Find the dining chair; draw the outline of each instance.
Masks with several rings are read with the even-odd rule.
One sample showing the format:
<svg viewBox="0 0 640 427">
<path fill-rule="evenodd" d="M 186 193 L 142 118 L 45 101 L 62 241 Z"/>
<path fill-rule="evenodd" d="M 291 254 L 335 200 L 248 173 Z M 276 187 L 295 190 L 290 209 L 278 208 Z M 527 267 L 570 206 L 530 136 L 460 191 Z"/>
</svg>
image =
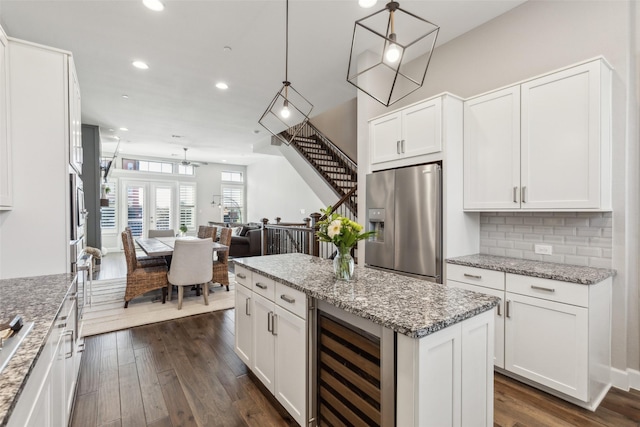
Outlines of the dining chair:
<svg viewBox="0 0 640 427">
<path fill-rule="evenodd" d="M 130 227 L 125 227 L 125 231 L 128 237 L 127 244 L 129 245 L 129 249 L 133 254 L 137 262 L 137 266 L 140 267 L 166 266 L 167 262 L 165 257 L 157 256 L 136 256 L 135 242 L 133 237 L 132 232 Z M 124 238 L 123 240 L 123 246 L 124 244 Z"/>
<path fill-rule="evenodd" d="M 173 229 L 163 230 L 151 230 L 151 228 L 148 232 L 148 236 L 149 238 L 160 237 L 175 237 L 176 235 L 175 231 Z"/>
<path fill-rule="evenodd" d="M 125 302 L 124 308 L 127 308 L 130 300 L 136 297 L 156 289 L 162 289 L 162 302 L 165 303 L 166 299 L 168 283 L 167 278 L 167 269 L 166 262 L 164 265 L 146 266 L 142 266 L 136 259 L 135 252 L 131 243 L 129 235 L 125 230 L 121 234 L 127 267 Z"/>
<path fill-rule="evenodd" d="M 221 284 L 222 286 L 226 286 L 226 290 L 229 291 L 229 281 L 228 268 L 229 250 L 217 252 L 218 258 L 213 264 L 213 277 L 212 282 Z M 227 227 L 221 229 L 219 243 L 231 247 L 232 228 Z"/>
<path fill-rule="evenodd" d="M 200 225 L 198 230 L 197 237 L 200 238 L 211 238 L 215 241 L 216 237 L 217 229 L 216 227 Z"/>
<path fill-rule="evenodd" d="M 178 286 L 178 310 L 182 308 L 184 289 L 185 286 L 199 286 L 204 284 L 203 289 L 203 293 L 205 305 L 208 305 L 208 285 L 211 281 L 213 276 L 211 265 L 212 261 L 212 243 L 208 240 L 203 239 L 201 240 L 176 240 L 174 247 L 172 263 L 167 275 L 169 286 L 169 300 L 171 300 L 171 285 Z"/>
</svg>

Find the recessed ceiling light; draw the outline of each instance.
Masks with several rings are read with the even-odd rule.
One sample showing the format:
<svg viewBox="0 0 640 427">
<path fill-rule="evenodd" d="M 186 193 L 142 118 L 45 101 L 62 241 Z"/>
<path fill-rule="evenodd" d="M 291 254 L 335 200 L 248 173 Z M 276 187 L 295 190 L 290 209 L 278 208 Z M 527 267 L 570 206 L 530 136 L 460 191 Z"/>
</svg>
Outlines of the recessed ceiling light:
<svg viewBox="0 0 640 427">
<path fill-rule="evenodd" d="M 165 8 L 162 2 L 158 0 L 143 0 L 143 4 L 148 8 L 154 11 L 161 11 Z"/>
<path fill-rule="evenodd" d="M 127 99 L 129 98 L 129 96 L 125 94 L 124 95 L 123 93 L 122 98 Z"/>
<path fill-rule="evenodd" d="M 228 85 L 224 82 L 217 82 L 215 86 L 219 89 L 224 90 L 228 89 Z"/>
<path fill-rule="evenodd" d="M 128 131 L 128 128 L 124 127 L 120 127 L 119 130 L 122 131 Z"/>
<path fill-rule="evenodd" d="M 145 62 L 141 61 L 135 61 L 131 64 L 135 67 L 139 69 L 145 69 L 145 70 L 149 68 L 149 67 Z"/>
<path fill-rule="evenodd" d="M 227 160 L 223 159 L 222 162 L 227 162 Z"/>
<path fill-rule="evenodd" d="M 363 8 L 368 8 L 372 7 L 376 4 L 377 0 L 359 0 L 359 5 Z"/>
</svg>

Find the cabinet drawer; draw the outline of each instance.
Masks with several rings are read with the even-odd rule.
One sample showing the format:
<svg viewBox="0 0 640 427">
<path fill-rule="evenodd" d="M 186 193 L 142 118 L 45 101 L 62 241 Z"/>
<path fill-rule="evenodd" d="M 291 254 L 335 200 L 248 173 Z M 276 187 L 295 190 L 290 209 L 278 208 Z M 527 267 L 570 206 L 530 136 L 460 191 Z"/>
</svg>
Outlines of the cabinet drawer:
<svg viewBox="0 0 640 427">
<path fill-rule="evenodd" d="M 276 304 L 284 308 L 303 319 L 306 319 L 307 309 L 306 300 L 307 302 L 306 294 L 300 291 L 283 284 L 275 282 L 276 287 L 275 300 Z"/>
<path fill-rule="evenodd" d="M 451 280 L 501 290 L 505 290 L 505 273 L 503 272 L 459 265 L 453 264 L 447 264 L 447 280 Z"/>
<path fill-rule="evenodd" d="M 252 275 L 251 271 L 247 270 L 247 269 L 236 264 L 235 267 L 235 282 L 249 289 L 253 288 L 252 287 Z"/>
<path fill-rule="evenodd" d="M 252 276 L 252 290 L 256 293 L 264 297 L 273 302 L 275 298 L 275 282 L 271 279 L 256 273 L 252 273 L 251 278 Z"/>
<path fill-rule="evenodd" d="M 554 280 L 519 275 L 508 273 L 506 275 L 506 291 L 510 292 L 542 299 L 584 307 L 588 307 L 588 285 L 579 284 Z"/>
</svg>

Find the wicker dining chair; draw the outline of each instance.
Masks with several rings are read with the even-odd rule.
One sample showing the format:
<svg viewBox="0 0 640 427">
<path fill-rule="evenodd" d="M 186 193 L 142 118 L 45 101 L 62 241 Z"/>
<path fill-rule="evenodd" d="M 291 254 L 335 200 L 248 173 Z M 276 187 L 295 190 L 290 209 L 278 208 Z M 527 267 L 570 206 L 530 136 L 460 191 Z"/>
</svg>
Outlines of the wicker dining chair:
<svg viewBox="0 0 640 427">
<path fill-rule="evenodd" d="M 167 266 L 167 262 L 165 257 L 153 256 L 136 256 L 135 243 L 132 232 L 130 227 L 125 227 L 125 231 L 128 235 L 128 239 L 127 244 L 129 245 L 129 249 L 133 254 L 137 262 L 137 267 L 141 268 L 144 267 Z M 123 244 L 124 246 L 124 239 Z"/>
<path fill-rule="evenodd" d="M 225 251 L 218 251 L 218 260 L 213 262 L 213 277 L 212 282 L 221 284 L 222 286 L 226 286 L 226 290 L 229 291 L 229 281 L 228 266 L 229 250 Z M 232 229 L 228 227 L 221 228 L 219 243 L 230 247 L 231 243 Z"/>
<path fill-rule="evenodd" d="M 156 289 L 162 289 L 162 301 L 164 305 L 166 300 L 168 284 L 167 275 L 167 265 L 148 266 L 144 267 L 140 265 L 136 259 L 135 253 L 132 249 L 134 245 L 127 232 L 123 231 L 121 234 L 127 267 L 127 271 L 125 297 L 125 303 L 124 308 L 127 308 L 130 300 L 136 297 Z"/>
<path fill-rule="evenodd" d="M 158 237 L 175 237 L 176 235 L 175 231 L 172 229 L 160 230 L 156 230 L 150 229 L 148 232 L 148 236 L 149 238 Z"/>
<path fill-rule="evenodd" d="M 217 227 L 207 226 L 201 225 L 198 230 L 197 237 L 200 238 L 212 238 L 214 242 L 216 239 Z"/>
</svg>

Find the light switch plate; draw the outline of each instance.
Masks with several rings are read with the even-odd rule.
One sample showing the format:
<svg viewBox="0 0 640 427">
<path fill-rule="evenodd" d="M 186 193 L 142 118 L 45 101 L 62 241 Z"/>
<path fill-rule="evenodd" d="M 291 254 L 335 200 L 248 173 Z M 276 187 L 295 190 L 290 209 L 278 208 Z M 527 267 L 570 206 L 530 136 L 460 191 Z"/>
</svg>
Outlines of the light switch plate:
<svg viewBox="0 0 640 427">
<path fill-rule="evenodd" d="M 536 254 L 552 255 L 552 246 L 550 245 L 545 245 L 535 244 L 534 246 L 534 250 Z"/>
</svg>

